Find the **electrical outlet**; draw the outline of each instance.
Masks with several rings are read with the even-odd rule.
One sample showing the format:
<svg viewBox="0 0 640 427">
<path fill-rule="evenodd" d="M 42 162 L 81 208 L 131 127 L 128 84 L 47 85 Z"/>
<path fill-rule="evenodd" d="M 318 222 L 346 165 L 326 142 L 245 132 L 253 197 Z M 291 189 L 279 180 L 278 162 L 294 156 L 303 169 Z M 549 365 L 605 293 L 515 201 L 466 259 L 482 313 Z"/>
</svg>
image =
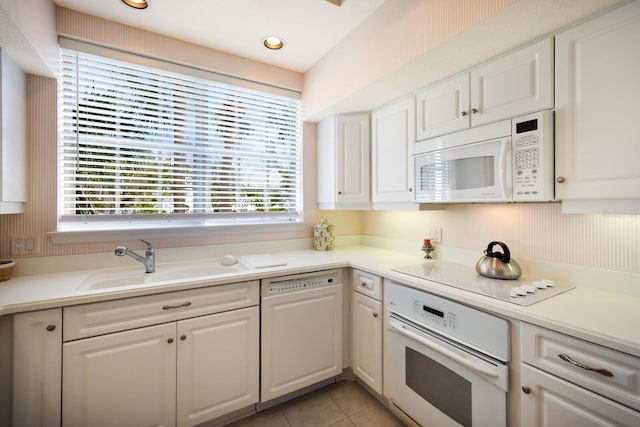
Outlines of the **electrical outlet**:
<svg viewBox="0 0 640 427">
<path fill-rule="evenodd" d="M 11 239 L 11 255 L 15 257 L 26 256 L 32 256 L 37 255 L 37 241 L 36 237 L 32 236 L 12 236 Z"/>
<path fill-rule="evenodd" d="M 432 243 L 442 243 L 442 228 L 435 228 L 429 230 L 429 237 Z"/>
</svg>

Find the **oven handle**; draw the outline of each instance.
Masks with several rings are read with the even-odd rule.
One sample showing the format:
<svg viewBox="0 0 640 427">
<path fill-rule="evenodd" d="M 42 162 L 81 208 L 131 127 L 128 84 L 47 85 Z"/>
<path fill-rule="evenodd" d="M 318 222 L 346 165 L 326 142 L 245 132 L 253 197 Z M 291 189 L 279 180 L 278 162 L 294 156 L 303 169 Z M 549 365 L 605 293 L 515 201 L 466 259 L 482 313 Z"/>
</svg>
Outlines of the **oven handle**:
<svg viewBox="0 0 640 427">
<path fill-rule="evenodd" d="M 447 357 L 468 368 L 491 378 L 498 378 L 498 373 L 497 372 L 477 363 L 471 361 L 444 347 L 424 338 L 418 334 L 409 330 L 407 330 L 403 324 L 392 319 L 390 321 L 390 326 L 398 332 L 418 342 Z"/>
</svg>

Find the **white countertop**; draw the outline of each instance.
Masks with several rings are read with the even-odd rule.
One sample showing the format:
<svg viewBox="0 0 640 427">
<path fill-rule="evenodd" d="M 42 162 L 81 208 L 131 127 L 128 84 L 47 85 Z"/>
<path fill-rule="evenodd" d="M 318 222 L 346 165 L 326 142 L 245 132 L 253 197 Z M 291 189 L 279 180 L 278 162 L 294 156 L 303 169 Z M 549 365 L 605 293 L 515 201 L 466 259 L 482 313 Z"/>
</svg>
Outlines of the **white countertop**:
<svg viewBox="0 0 640 427">
<path fill-rule="evenodd" d="M 390 269 L 423 262 L 420 256 L 366 246 L 338 247 L 332 251 L 297 250 L 277 253 L 277 257 L 286 261 L 287 265 L 254 269 L 213 278 L 199 277 L 178 281 L 93 290 L 77 289 L 79 283 L 90 274 L 96 274 L 94 270 L 15 277 L 8 281 L 0 283 L 0 315 L 93 302 L 251 280 L 323 269 L 349 267 L 358 268 L 413 287 L 455 300 L 501 316 L 542 326 L 640 357 L 640 297 L 603 291 L 574 284 L 576 288 L 572 290 L 526 307 L 521 306 L 395 272 Z"/>
</svg>

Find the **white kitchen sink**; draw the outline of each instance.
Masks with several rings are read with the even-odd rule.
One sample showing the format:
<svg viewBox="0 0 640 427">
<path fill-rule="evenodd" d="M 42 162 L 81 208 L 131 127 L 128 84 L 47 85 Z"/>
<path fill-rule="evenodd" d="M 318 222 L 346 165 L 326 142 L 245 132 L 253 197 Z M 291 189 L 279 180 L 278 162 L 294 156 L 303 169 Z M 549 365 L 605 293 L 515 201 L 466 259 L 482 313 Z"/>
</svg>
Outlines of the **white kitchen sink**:
<svg viewBox="0 0 640 427">
<path fill-rule="evenodd" d="M 215 278 L 252 270 L 251 267 L 241 262 L 228 266 L 222 265 L 219 258 L 214 260 L 177 262 L 156 265 L 156 273 L 144 273 L 144 266 L 135 266 L 123 268 L 115 268 L 92 271 L 85 276 L 76 287 L 77 290 L 94 290 L 141 285 L 184 280 L 195 278 Z"/>
</svg>

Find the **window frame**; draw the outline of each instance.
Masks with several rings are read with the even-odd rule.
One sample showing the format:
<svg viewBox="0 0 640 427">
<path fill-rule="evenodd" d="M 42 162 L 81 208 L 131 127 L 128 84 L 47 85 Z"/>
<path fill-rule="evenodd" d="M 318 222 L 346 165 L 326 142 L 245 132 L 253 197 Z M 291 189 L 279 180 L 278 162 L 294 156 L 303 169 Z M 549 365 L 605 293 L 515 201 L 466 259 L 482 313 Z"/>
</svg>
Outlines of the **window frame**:
<svg viewBox="0 0 640 427">
<path fill-rule="evenodd" d="M 265 221 L 261 214 L 226 215 L 222 214 L 176 214 L 147 216 L 143 215 L 122 215 L 97 219 L 76 215 L 72 222 L 61 214 L 61 193 L 58 197 L 57 222 L 57 231 L 49 234 L 53 241 L 63 243 L 70 242 L 112 240 L 117 236 L 131 238 L 132 233 L 161 237 L 179 237 L 200 236 L 204 233 L 217 235 L 226 234 L 240 234 L 262 232 L 278 232 L 300 230 L 304 229 L 303 177 L 304 173 L 303 162 L 302 121 L 300 108 L 297 123 L 297 154 L 298 158 L 297 195 L 297 212 L 269 213 L 270 221 Z M 300 99 L 300 92 L 259 83 L 185 65 L 120 51 L 67 39 L 60 39 L 60 46 L 69 49 L 166 71 L 236 86 L 242 88 Z M 58 191 L 61 192 L 61 178 L 58 174 Z M 221 220 L 212 220 L 212 216 L 217 217 Z M 62 142 L 58 141 L 59 150 Z"/>
</svg>

